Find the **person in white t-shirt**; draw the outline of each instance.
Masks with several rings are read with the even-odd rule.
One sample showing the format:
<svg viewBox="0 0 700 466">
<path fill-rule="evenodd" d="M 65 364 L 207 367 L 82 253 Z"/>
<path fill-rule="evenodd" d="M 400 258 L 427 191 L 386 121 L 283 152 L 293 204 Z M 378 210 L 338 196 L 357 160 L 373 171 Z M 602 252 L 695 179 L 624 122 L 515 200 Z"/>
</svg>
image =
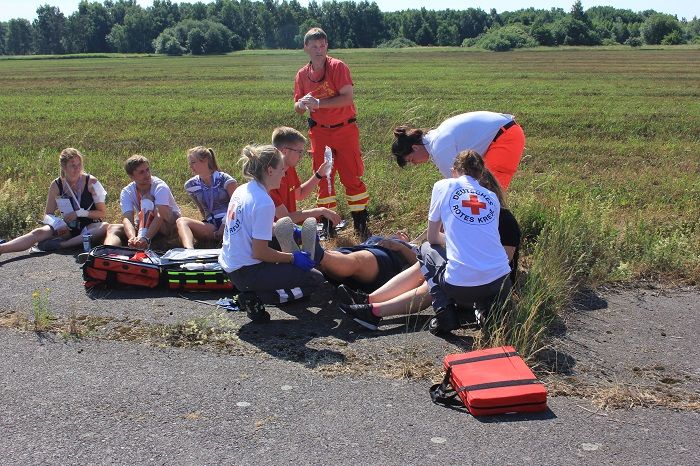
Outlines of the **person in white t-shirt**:
<svg viewBox="0 0 700 466">
<path fill-rule="evenodd" d="M 194 176 L 185 183 L 184 188 L 194 202 L 200 212 L 202 220 L 181 216 L 176 223 L 179 237 L 184 248 L 193 249 L 195 239 L 212 242 L 219 242 L 223 239 L 224 221 L 229 201 L 232 194 L 238 185 L 236 180 L 228 174 L 219 170 L 213 149 L 202 146 L 198 146 L 188 150 L 187 159 Z"/>
<path fill-rule="evenodd" d="M 525 147 L 525 136 L 521 127 L 517 124 L 513 115 L 484 111 L 476 111 L 457 115 L 447 119 L 436 128 L 428 131 L 404 126 L 395 127 L 392 151 L 399 166 L 404 167 L 407 163 L 421 164 L 431 160 L 437 167 L 444 178 L 449 178 L 457 154 L 465 150 L 473 150 L 482 155 L 486 166 L 495 176 L 503 190 L 507 190 L 511 180 L 516 171 Z"/>
<path fill-rule="evenodd" d="M 275 213 L 275 205 L 269 194 L 269 190 L 278 189 L 286 168 L 281 152 L 272 145 L 247 146 L 242 150 L 243 174 L 250 181 L 238 187 L 234 192 L 230 200 L 226 217 L 222 249 L 218 261 L 239 292 L 238 303 L 254 323 L 268 322 L 270 316 L 264 308 L 264 304 L 278 304 L 297 300 L 309 294 L 325 281 L 322 273 L 315 269 L 316 264 L 307 251 L 281 252 L 270 247 L 268 243 L 272 238 Z"/>
<path fill-rule="evenodd" d="M 421 246 L 419 262 L 432 296 L 432 304 L 437 316 L 429 323 L 432 333 L 448 332 L 459 327 L 456 305 L 475 303 L 480 313 L 476 318 L 481 321 L 496 300 L 501 301 L 507 296 L 511 289 L 509 261 L 498 231 L 500 210 L 500 203 L 496 194 L 480 185 L 478 181 L 484 169 L 484 161 L 477 152 L 470 150 L 460 152 L 455 161 L 452 170 L 457 177 L 438 181 L 433 188 L 428 218 L 429 222 L 427 237 L 428 241 Z"/>
<path fill-rule="evenodd" d="M 168 185 L 160 179 L 151 175 L 149 160 L 144 156 L 137 154 L 128 158 L 125 164 L 125 170 L 132 182 L 122 189 L 120 196 L 120 205 L 122 212 L 122 223 L 109 225 L 105 245 L 121 246 L 124 240 L 129 247 L 140 249 L 148 249 L 156 235 L 169 236 L 175 232 L 176 220 L 180 217 L 181 212 Z"/>
</svg>

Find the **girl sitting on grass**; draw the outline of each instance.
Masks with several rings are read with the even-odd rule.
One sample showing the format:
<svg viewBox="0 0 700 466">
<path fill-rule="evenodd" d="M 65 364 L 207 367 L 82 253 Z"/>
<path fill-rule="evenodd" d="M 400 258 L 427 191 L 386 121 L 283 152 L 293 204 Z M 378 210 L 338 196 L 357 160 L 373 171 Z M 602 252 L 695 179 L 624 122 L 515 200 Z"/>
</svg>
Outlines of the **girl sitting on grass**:
<svg viewBox="0 0 700 466">
<path fill-rule="evenodd" d="M 24 235 L 0 245 L 0 254 L 26 250 L 36 243 L 39 251 L 46 252 L 73 247 L 83 244 L 82 233 L 86 232 L 92 235 L 92 244 L 99 243 L 104 239 L 108 224 L 102 221 L 105 215 L 105 205 L 106 191 L 96 178 L 83 172 L 83 156 L 76 148 L 66 148 L 60 154 L 59 160 L 62 175 L 51 183 L 48 194 L 45 213 L 53 216 L 60 210 L 64 225 L 56 229 L 48 225 L 41 226 Z"/>
<path fill-rule="evenodd" d="M 272 238 L 275 206 L 268 191 L 278 188 L 286 169 L 281 153 L 272 145 L 247 146 L 242 150 L 243 174 L 250 181 L 238 187 L 232 195 L 228 208 L 219 262 L 239 292 L 238 303 L 242 310 L 246 311 L 253 322 L 260 323 L 268 321 L 270 317 L 263 304 L 280 304 L 296 300 L 309 294 L 325 281 L 322 274 L 314 268 L 316 264 L 311 258 L 308 251 L 315 251 L 315 244 L 307 244 L 304 251 L 297 250 L 291 253 L 280 252 L 267 245 Z"/>
<path fill-rule="evenodd" d="M 214 242 L 220 242 L 223 237 L 225 216 L 230 198 L 237 186 L 236 180 L 226 173 L 219 171 L 213 149 L 197 146 L 188 150 L 187 157 L 190 168 L 194 175 L 184 185 L 186 191 L 195 203 L 202 216 L 202 221 L 186 217 L 177 218 L 176 224 L 179 237 L 184 248 L 190 249 L 194 248 L 194 240 Z"/>
</svg>

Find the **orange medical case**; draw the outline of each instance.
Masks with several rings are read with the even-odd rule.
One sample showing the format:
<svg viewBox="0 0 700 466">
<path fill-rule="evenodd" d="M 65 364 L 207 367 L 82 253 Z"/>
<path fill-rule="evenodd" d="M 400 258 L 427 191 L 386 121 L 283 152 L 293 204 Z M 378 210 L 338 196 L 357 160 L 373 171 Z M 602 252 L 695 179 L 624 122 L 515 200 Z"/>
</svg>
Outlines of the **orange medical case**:
<svg viewBox="0 0 700 466">
<path fill-rule="evenodd" d="M 493 348 L 464 353 L 447 355 L 443 362 L 446 373 L 442 383 L 434 385 L 430 390 L 431 396 L 435 403 L 450 405 L 461 404 L 454 398 L 458 397 L 472 415 L 477 416 L 519 412 L 535 412 L 547 410 L 547 392 L 543 384 L 537 380 L 533 373 L 511 345 Z"/>
</svg>

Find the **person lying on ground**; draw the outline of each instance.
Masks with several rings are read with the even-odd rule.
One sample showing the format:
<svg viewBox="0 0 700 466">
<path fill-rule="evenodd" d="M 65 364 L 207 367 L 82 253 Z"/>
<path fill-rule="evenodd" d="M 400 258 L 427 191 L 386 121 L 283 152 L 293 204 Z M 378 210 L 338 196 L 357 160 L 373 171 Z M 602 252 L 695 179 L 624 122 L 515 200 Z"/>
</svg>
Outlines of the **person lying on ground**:
<svg viewBox="0 0 700 466">
<path fill-rule="evenodd" d="M 429 289 L 422 272 L 420 263 L 416 263 L 394 277 L 381 287 L 368 295 L 364 293 L 343 286 L 339 287 L 340 295 L 343 301 L 340 305 L 340 309 L 358 323 L 372 330 L 376 330 L 382 318 L 391 316 L 418 313 L 430 306 L 431 300 Z M 479 180 L 480 185 L 495 193 L 501 205 L 498 227 L 500 241 L 508 258 L 511 271 L 510 280 L 515 282 L 521 237 L 520 228 L 515 218 L 506 207 L 505 198 L 496 178 L 485 168 Z M 468 310 L 467 320 L 476 321 L 476 315 L 472 317 L 469 313 L 476 311 L 470 303 L 462 307 Z"/>
<path fill-rule="evenodd" d="M 53 216 L 59 211 L 64 223 L 57 229 L 47 224 L 35 229 L 28 233 L 12 240 L 0 244 L 0 254 L 23 251 L 38 243 L 37 248 L 42 251 L 51 251 L 78 246 L 83 243 L 82 233 L 90 233 L 92 243 L 100 243 L 107 232 L 107 223 L 102 221 L 105 215 L 105 207 L 106 191 L 97 179 L 83 171 L 83 155 L 75 148 L 66 148 L 60 154 L 59 158 L 61 173 L 50 185 L 44 214 Z"/>
<path fill-rule="evenodd" d="M 372 236 L 359 245 L 337 248 L 333 250 L 324 250 L 317 240 L 313 258 L 317 262 L 318 268 L 331 283 L 344 285 L 341 289 L 342 293 L 347 293 L 346 289 L 360 290 L 364 293 L 371 293 L 382 286 L 393 277 L 416 262 L 416 248 L 408 244 L 408 237 L 404 234 L 400 233 L 391 237 Z M 284 252 L 291 252 L 298 249 L 293 235 L 294 225 L 282 219 L 275 224 L 275 234 Z M 303 223 L 311 232 L 316 225 L 313 219 L 308 219 Z"/>
<path fill-rule="evenodd" d="M 234 192 L 229 203 L 219 263 L 239 291 L 238 303 L 253 322 L 260 323 L 268 321 L 270 316 L 264 308 L 264 304 L 280 304 L 290 302 L 309 295 L 325 280 L 320 271 L 314 269 L 316 264 L 307 250 L 288 253 L 275 250 L 267 244 L 272 238 L 275 207 L 268 191 L 279 188 L 286 167 L 281 153 L 272 145 L 259 146 L 246 146 L 242 151 L 243 173 L 248 182 L 238 187 Z M 315 251 L 315 226 L 312 237 L 302 232 L 302 237 L 313 238 L 307 245 L 310 251 Z M 291 223 L 290 218 L 286 217 L 285 223 Z"/>
<path fill-rule="evenodd" d="M 187 156 L 188 163 L 194 176 L 187 181 L 184 186 L 186 191 L 192 199 L 200 212 L 203 220 L 198 220 L 187 217 L 177 218 L 176 225 L 179 237 L 184 249 L 194 249 L 194 239 L 216 243 L 220 243 L 223 237 L 225 216 L 230 198 L 237 186 L 237 181 L 226 173 L 219 170 L 213 149 L 200 146 L 188 149 Z"/>
<path fill-rule="evenodd" d="M 149 160 L 142 155 L 137 154 L 128 158 L 125 163 L 125 170 L 132 182 L 123 188 L 120 195 L 120 205 L 122 213 L 122 223 L 109 225 L 105 245 L 120 246 L 125 242 L 130 247 L 138 249 L 149 249 L 152 241 L 158 236 L 166 238 L 173 234 L 176 230 L 176 220 L 180 217 L 181 212 L 168 185 L 163 180 L 151 175 Z"/>
<path fill-rule="evenodd" d="M 301 224 L 306 218 L 327 219 L 333 227 L 340 222 L 340 216 L 334 211 L 326 207 L 319 207 L 302 210 L 297 210 L 297 202 L 306 198 L 313 192 L 327 173 L 329 167 L 326 162 L 322 163 L 317 171 L 305 182 L 301 184 L 296 168 L 305 152 L 306 139 L 300 132 L 292 128 L 283 126 L 275 129 L 272 134 L 272 143 L 283 155 L 286 171 L 279 188 L 271 190 L 269 194 L 275 205 L 275 218 L 279 219 L 289 216 L 295 224 Z"/>
<path fill-rule="evenodd" d="M 431 160 L 437 167 L 444 178 L 450 178 L 454 161 L 458 154 L 465 150 L 473 150 L 482 155 L 486 166 L 495 176 L 503 190 L 507 190 L 511 180 L 516 171 L 525 147 L 525 136 L 521 127 L 516 123 L 513 115 L 482 111 L 477 111 L 457 115 L 447 119 L 436 128 L 428 131 L 407 126 L 399 126 L 394 129 L 394 140 L 392 146 L 392 151 L 399 166 L 404 167 L 407 163 L 421 164 Z"/>
</svg>

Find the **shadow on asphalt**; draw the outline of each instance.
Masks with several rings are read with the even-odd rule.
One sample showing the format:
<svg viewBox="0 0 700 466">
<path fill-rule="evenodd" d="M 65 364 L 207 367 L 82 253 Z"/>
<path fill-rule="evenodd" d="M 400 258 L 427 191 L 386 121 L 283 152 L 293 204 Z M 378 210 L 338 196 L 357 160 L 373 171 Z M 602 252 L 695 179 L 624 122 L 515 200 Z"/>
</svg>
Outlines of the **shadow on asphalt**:
<svg viewBox="0 0 700 466">
<path fill-rule="evenodd" d="M 556 414 L 550 409 L 548 407 L 545 411 L 533 413 L 515 413 L 498 415 L 488 416 L 483 416 L 475 417 L 475 419 L 482 423 L 487 424 L 496 423 L 513 422 L 536 421 L 551 420 L 557 418 Z"/>
</svg>

